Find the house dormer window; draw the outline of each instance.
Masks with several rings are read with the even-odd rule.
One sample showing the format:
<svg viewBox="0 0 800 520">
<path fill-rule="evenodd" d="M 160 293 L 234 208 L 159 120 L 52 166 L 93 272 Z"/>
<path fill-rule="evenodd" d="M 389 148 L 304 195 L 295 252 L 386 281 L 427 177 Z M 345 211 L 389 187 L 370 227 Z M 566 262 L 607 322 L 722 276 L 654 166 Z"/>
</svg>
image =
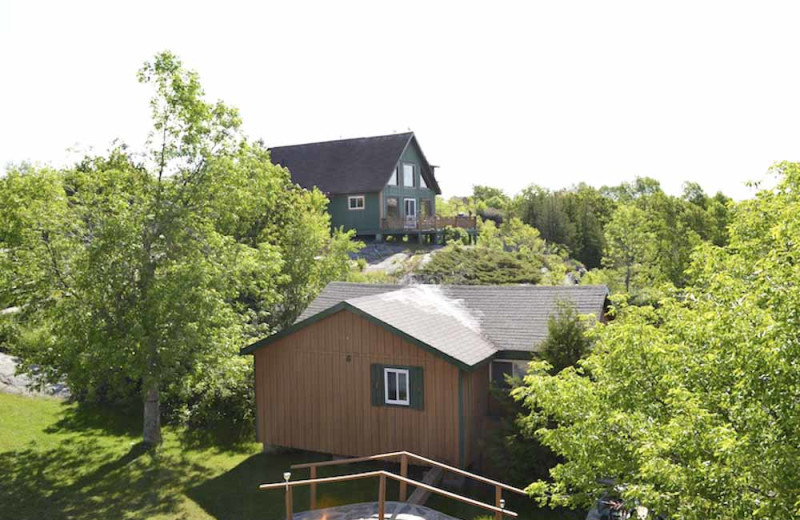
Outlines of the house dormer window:
<svg viewBox="0 0 800 520">
<path fill-rule="evenodd" d="M 413 187 L 415 185 L 414 178 L 414 165 L 406 163 L 402 165 L 403 179 L 403 186 Z"/>
<path fill-rule="evenodd" d="M 384 368 L 385 404 L 410 406 L 409 377 L 409 370 L 396 368 Z"/>
<path fill-rule="evenodd" d="M 421 172 L 419 178 L 419 184 L 421 188 L 428 188 L 427 184 L 425 181 L 424 177 Z"/>
<path fill-rule="evenodd" d="M 363 210 L 365 207 L 365 199 L 363 195 L 356 196 L 348 196 L 348 210 Z"/>
<path fill-rule="evenodd" d="M 395 167 L 392 172 L 392 174 L 388 182 L 388 185 L 393 186 L 397 186 L 398 184 L 398 169 L 399 168 Z"/>
</svg>

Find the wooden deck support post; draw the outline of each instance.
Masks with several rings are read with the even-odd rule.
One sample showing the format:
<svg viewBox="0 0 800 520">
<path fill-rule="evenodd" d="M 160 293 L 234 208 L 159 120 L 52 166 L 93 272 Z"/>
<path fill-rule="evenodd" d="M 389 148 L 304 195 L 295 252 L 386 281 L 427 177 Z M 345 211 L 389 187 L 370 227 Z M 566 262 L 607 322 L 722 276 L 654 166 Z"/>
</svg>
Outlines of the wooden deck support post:
<svg viewBox="0 0 800 520">
<path fill-rule="evenodd" d="M 317 483 L 310 483 L 310 510 L 316 509 L 317 497 Z M 310 469 L 310 479 L 317 479 L 317 467 L 313 465 Z"/>
<path fill-rule="evenodd" d="M 502 488 L 499 486 L 495 486 L 495 506 L 502 509 Z M 503 520 L 503 516 L 501 512 L 495 512 L 495 520 Z"/>
<path fill-rule="evenodd" d="M 286 487 L 286 516 L 287 520 L 293 520 L 293 502 L 292 487 L 287 484 Z"/>
<path fill-rule="evenodd" d="M 407 478 L 408 468 L 408 458 L 406 454 L 401 455 L 400 469 L 400 473 L 402 477 Z M 399 501 L 404 503 L 407 499 L 407 484 L 401 480 L 399 487 Z"/>
<path fill-rule="evenodd" d="M 384 520 L 385 510 L 386 479 L 385 473 L 379 476 L 379 489 L 378 512 L 378 520 Z"/>
</svg>

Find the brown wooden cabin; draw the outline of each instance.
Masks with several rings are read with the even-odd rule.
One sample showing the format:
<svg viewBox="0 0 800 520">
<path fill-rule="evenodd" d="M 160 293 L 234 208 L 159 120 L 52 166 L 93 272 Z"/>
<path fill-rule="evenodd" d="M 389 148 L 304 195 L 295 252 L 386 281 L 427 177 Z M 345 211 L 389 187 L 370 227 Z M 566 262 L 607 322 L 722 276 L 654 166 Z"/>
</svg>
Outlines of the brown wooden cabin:
<svg viewBox="0 0 800 520">
<path fill-rule="evenodd" d="M 492 381 L 502 385 L 506 375 L 518 375 L 547 333 L 547 322 L 560 300 L 573 301 L 579 313 L 603 318 L 607 303 L 607 289 L 603 286 L 413 286 L 331 283 L 291 327 L 247 347 L 241 352 L 255 355 L 255 390 L 258 440 L 266 446 L 281 446 L 353 457 L 405 450 L 464 468 L 479 462 L 489 415 L 489 391 Z"/>
</svg>

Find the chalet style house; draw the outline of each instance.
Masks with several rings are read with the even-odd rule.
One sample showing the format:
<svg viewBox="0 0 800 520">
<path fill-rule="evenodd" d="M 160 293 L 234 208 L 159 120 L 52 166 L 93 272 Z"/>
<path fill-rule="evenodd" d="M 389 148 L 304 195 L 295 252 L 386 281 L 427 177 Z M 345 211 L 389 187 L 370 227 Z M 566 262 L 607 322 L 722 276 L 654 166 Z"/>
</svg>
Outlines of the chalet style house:
<svg viewBox="0 0 800 520">
<path fill-rule="evenodd" d="M 413 132 L 397 134 L 276 147 L 270 149 L 272 162 L 289 169 L 293 182 L 304 188 L 318 188 L 330 198 L 329 210 L 332 226 L 354 231 L 360 237 L 373 237 L 380 242 L 386 235 L 401 235 L 414 236 L 421 242 L 425 239 L 434 241 L 446 226 L 466 228 L 473 238 L 475 233 L 475 218 L 470 216 L 439 218 L 435 212 L 435 196 L 442 193 L 435 177 L 434 167 L 429 164 Z"/>
<path fill-rule="evenodd" d="M 281 446 L 345 456 L 360 456 L 404 450 L 461 467 L 480 466 L 486 432 L 492 421 L 490 383 L 505 385 L 505 375 L 521 376 L 535 351 L 548 334 L 547 323 L 562 299 L 573 303 L 580 314 L 589 314 L 604 322 L 608 292 L 605 286 L 407 286 L 335 282 L 330 284 L 291 327 L 246 347 L 241 353 L 254 355 L 257 434 L 263 446 Z"/>
</svg>

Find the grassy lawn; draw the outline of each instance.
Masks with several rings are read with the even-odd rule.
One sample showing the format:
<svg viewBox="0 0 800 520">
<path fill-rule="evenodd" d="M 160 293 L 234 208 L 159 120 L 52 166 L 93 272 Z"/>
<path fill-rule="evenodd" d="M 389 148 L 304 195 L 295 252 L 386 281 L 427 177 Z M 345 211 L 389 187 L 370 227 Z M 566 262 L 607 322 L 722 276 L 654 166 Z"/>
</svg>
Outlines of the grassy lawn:
<svg viewBox="0 0 800 520">
<path fill-rule="evenodd" d="M 283 491 L 258 491 L 257 484 L 281 481 L 283 473 L 291 464 L 325 459 L 325 455 L 303 452 L 263 454 L 255 443 L 233 447 L 215 447 L 189 440 L 183 431 L 165 428 L 164 444 L 157 453 L 144 451 L 139 443 L 140 421 L 138 414 L 115 413 L 98 408 L 83 407 L 48 398 L 0 394 L 0 518 L 7 520 L 27 519 L 150 518 L 159 519 L 278 520 L 284 517 Z M 318 493 L 319 507 L 376 500 L 377 482 L 357 481 L 321 486 Z M 480 510 L 460 506 L 447 499 L 432 498 L 428 505 L 447 513 L 469 520 L 481 514 Z M 524 500 L 507 505 L 527 519 L 566 518 L 548 511 L 538 511 Z M 359 465 L 320 470 L 320 476 L 376 468 L 376 465 Z M 295 511 L 308 508 L 308 488 L 298 488 L 295 493 Z M 390 481 L 387 492 L 388 499 L 396 498 L 396 484 Z M 308 474 L 298 472 L 292 479 L 306 478 Z M 471 494 L 486 501 L 492 498 Z"/>
</svg>

